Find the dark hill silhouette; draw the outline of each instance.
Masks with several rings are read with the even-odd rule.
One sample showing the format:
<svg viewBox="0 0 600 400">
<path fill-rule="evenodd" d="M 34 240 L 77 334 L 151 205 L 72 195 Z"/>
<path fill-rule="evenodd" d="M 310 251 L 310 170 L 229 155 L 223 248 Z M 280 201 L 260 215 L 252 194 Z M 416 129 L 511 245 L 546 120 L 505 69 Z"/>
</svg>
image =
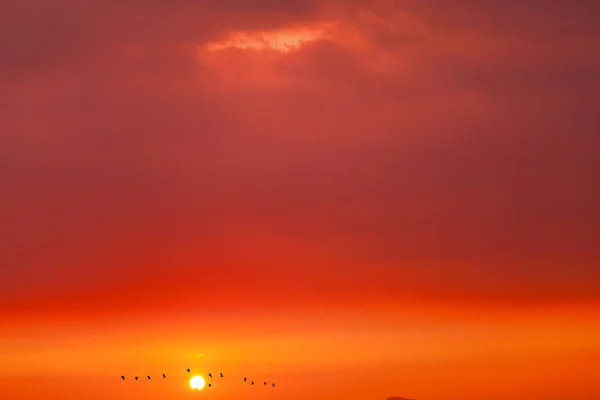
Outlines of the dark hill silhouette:
<svg viewBox="0 0 600 400">
<path fill-rule="evenodd" d="M 416 399 L 411 399 L 395 396 L 391 397 L 389 397 L 385 400 L 414 400 Z"/>
</svg>

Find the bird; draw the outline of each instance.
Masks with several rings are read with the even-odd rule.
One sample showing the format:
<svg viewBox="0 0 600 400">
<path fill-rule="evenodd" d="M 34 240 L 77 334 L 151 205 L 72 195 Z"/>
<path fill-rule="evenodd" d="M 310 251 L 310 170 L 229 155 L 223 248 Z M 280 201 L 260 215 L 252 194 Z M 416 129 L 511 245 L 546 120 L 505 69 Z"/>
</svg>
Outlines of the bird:
<svg viewBox="0 0 600 400">
<path fill-rule="evenodd" d="M 273 388 L 275 385 L 273 382 L 272 384 Z"/>
<path fill-rule="evenodd" d="M 188 367 L 187 372 L 190 373 L 190 369 Z"/>
<path fill-rule="evenodd" d="M 267 384 L 267 382 L 264 382 L 265 387 Z"/>
<path fill-rule="evenodd" d="M 125 380 L 125 377 L 123 376 L 120 377 L 122 378 L 120 379 Z"/>
<path fill-rule="evenodd" d="M 210 373 L 207 375 L 211 378 L 212 378 L 212 374 Z"/>
<path fill-rule="evenodd" d="M 162 374 L 163 378 L 166 378 L 166 374 L 162 373 L 164 374 Z"/>
<path fill-rule="evenodd" d="M 209 382 L 208 387 L 211 387 L 213 385 L 210 383 Z"/>
<path fill-rule="evenodd" d="M 138 377 L 136 375 L 135 378 L 136 382 L 138 379 Z"/>
<path fill-rule="evenodd" d="M 247 380 L 246 376 L 245 378 L 244 376 L 244 382 L 248 381 Z"/>
<path fill-rule="evenodd" d="M 222 378 L 223 377 L 223 373 L 220 373 L 220 377 Z"/>
<path fill-rule="evenodd" d="M 152 378 L 149 376 L 147 376 L 147 379 L 150 380 Z"/>
<path fill-rule="evenodd" d="M 251 384 L 254 385 L 254 381 L 252 381 Z"/>
</svg>

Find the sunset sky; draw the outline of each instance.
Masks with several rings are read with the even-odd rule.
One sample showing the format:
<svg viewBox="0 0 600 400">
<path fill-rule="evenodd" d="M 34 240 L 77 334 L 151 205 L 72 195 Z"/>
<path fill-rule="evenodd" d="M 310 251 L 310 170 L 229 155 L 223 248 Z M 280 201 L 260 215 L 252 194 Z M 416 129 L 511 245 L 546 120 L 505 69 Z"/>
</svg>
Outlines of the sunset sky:
<svg viewBox="0 0 600 400">
<path fill-rule="evenodd" d="M 198 399 L 381 400 L 393 395 L 420 400 L 596 400 L 600 398 L 600 136 L 600 4 L 591 0 L 0 0 L 0 398 L 10 400 Z M 227 375 L 217 387 L 194 393 L 188 388 L 186 367 L 202 375 L 223 371 Z M 122 383 L 120 376 L 164 374 L 169 379 Z M 243 375 L 262 383 L 257 388 L 243 385 Z M 263 380 L 277 382 L 275 389 L 262 387 Z"/>
</svg>

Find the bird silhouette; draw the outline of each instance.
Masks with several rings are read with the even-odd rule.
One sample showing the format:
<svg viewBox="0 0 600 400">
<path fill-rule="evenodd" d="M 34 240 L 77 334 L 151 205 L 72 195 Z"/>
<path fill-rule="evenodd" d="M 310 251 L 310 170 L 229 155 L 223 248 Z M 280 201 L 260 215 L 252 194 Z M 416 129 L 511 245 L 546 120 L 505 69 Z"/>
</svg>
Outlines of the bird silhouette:
<svg viewBox="0 0 600 400">
<path fill-rule="evenodd" d="M 125 380 L 125 377 L 123 376 L 120 377 L 122 378 L 120 379 Z"/>
<path fill-rule="evenodd" d="M 212 374 L 210 373 L 207 375 L 211 378 L 212 378 Z"/>
<path fill-rule="evenodd" d="M 246 376 L 245 378 L 244 376 L 244 382 L 248 381 L 247 380 Z"/>
<path fill-rule="evenodd" d="M 223 373 L 220 373 L 220 377 L 222 378 L 223 377 Z"/>
<path fill-rule="evenodd" d="M 147 376 L 147 379 L 150 380 L 152 378 L 149 376 Z"/>
<path fill-rule="evenodd" d="M 136 382 L 138 379 L 138 377 L 136 375 L 135 378 Z"/>
<path fill-rule="evenodd" d="M 210 383 L 209 382 L 208 387 L 211 387 L 213 385 Z"/>
<path fill-rule="evenodd" d="M 264 382 L 265 387 L 267 384 L 267 382 Z"/>
<path fill-rule="evenodd" d="M 251 384 L 254 385 L 254 382 L 252 380 Z"/>
<path fill-rule="evenodd" d="M 275 385 L 273 382 L 272 384 L 273 388 Z"/>
<path fill-rule="evenodd" d="M 190 373 L 190 369 L 188 367 L 187 372 Z"/>
<path fill-rule="evenodd" d="M 166 374 L 162 373 L 164 374 L 162 374 L 163 378 L 166 378 Z"/>
</svg>

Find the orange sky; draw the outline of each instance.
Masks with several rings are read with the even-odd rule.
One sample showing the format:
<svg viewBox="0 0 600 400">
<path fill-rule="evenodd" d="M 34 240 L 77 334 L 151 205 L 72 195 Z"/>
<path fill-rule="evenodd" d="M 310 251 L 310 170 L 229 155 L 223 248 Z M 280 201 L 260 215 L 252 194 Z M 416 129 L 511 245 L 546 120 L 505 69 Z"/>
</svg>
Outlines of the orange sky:
<svg viewBox="0 0 600 400">
<path fill-rule="evenodd" d="M 399 396 L 421 400 L 599 399 L 596 364 L 600 353 L 600 130 L 597 105 L 600 88 L 600 30 L 594 20 L 599 6 L 589 1 L 346 0 L 251 1 L 233 0 L 53 0 L 7 0 L 0 7 L 0 393 L 1 399 L 170 399 L 255 397 L 363 400 Z M 210 391 L 190 392 L 184 370 L 189 366 L 202 373 L 221 370 L 231 379 Z M 164 373 L 171 379 L 148 382 L 120 382 L 119 375 Z M 277 388 L 245 388 L 240 379 L 245 375 L 278 382 Z"/>
</svg>

